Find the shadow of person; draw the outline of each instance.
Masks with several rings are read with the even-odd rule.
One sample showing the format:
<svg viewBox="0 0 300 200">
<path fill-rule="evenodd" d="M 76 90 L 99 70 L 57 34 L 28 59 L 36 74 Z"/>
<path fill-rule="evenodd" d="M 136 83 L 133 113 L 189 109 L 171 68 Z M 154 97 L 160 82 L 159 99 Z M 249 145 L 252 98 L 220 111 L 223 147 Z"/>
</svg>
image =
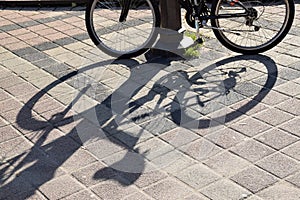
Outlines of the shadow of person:
<svg viewBox="0 0 300 200">
<path fill-rule="evenodd" d="M 24 199 L 33 195 L 38 188 L 58 175 L 63 173 L 60 169 L 64 162 L 74 154 L 79 149 L 81 145 L 87 146 L 88 149 L 94 147 L 103 157 L 103 153 L 110 155 L 117 152 L 110 151 L 109 146 L 102 146 L 104 140 L 119 146 L 123 154 L 121 154 L 106 167 L 98 170 L 93 177 L 96 180 L 105 179 L 112 179 L 124 185 L 129 185 L 135 182 L 145 170 L 147 164 L 145 157 L 148 151 L 142 152 L 136 146 L 144 131 L 133 133 L 122 130 L 122 125 L 134 122 L 132 118 L 122 121 L 131 113 L 138 109 L 135 104 L 132 104 L 132 97 L 140 91 L 163 69 L 171 64 L 171 60 L 158 58 L 142 64 L 140 64 L 133 60 L 122 60 L 101 62 L 82 68 L 80 74 L 92 69 L 96 69 L 111 63 L 121 63 L 130 69 L 130 77 L 101 102 L 94 107 L 73 116 L 66 115 L 79 100 L 84 93 L 89 89 L 90 85 L 86 85 L 63 111 L 54 115 L 49 121 L 42 121 L 37 119 L 32 115 L 32 111 L 36 103 L 48 92 L 60 84 L 76 76 L 80 72 L 73 72 L 48 85 L 28 101 L 19 112 L 17 118 L 17 124 L 22 128 L 39 134 L 38 138 L 34 143 L 33 147 L 24 153 L 8 160 L 6 162 L 0 170 L 1 184 L 0 199 Z M 241 115 L 240 113 L 251 109 L 267 95 L 269 90 L 273 87 L 276 81 L 277 73 L 277 69 L 275 64 L 272 60 L 265 56 L 252 57 L 242 56 L 238 56 L 219 61 L 218 66 L 237 60 L 249 59 L 256 59 L 263 63 L 268 68 L 268 78 L 262 90 L 252 99 L 256 102 L 250 102 L 234 112 L 230 113 L 226 116 L 226 121 L 230 121 Z M 181 81 L 171 79 L 167 76 L 163 76 L 154 85 L 152 89 L 156 93 L 150 92 L 136 101 L 139 106 L 143 105 L 155 96 L 159 94 L 158 106 L 170 90 L 169 85 L 181 84 Z M 75 120 L 80 122 L 69 132 L 56 138 L 49 142 L 45 143 L 47 139 L 58 128 L 65 125 L 73 123 Z M 191 118 L 182 114 L 180 109 L 171 109 L 171 119 L 177 124 L 184 127 L 182 123 L 182 117 Z M 189 84 L 198 82 L 201 86 L 201 80 L 197 80 L 194 76 L 189 78 L 185 71 L 176 72 L 182 80 L 189 79 Z M 208 128 L 210 123 L 207 121 L 199 121 L 197 128 Z M 180 93 L 177 93 L 170 105 L 175 107 L 176 103 L 180 102 Z M 137 84 L 133 84 L 132 79 L 144 75 Z M 97 129 L 91 129 L 87 126 L 92 122 L 96 125 Z M 207 70 L 213 69 L 217 65 L 211 65 L 204 69 Z M 118 137 L 126 137 L 126 142 L 118 140 Z M 147 66 L 152 66 L 151 71 Z M 91 152 L 96 154 L 97 157 L 97 152 Z"/>
</svg>

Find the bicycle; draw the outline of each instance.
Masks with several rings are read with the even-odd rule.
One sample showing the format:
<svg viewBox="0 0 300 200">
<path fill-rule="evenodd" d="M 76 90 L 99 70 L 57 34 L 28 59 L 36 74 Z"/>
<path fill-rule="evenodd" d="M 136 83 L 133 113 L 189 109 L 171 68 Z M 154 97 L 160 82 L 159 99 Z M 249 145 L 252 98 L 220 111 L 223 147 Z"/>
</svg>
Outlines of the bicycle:
<svg viewBox="0 0 300 200">
<path fill-rule="evenodd" d="M 199 28 L 206 28 L 212 29 L 216 37 L 222 45 L 235 52 L 245 54 L 256 54 L 264 52 L 271 49 L 281 42 L 288 33 L 292 25 L 295 13 L 294 0 L 211 0 L 211 6 L 204 0 L 179 0 L 181 7 L 186 10 L 185 19 L 189 26 L 196 29 L 197 37 L 200 42 Z M 95 45 L 104 52 L 110 56 L 127 58 L 137 56 L 147 51 L 155 42 L 158 35 L 158 29 L 160 25 L 160 15 L 157 0 L 89 0 L 87 5 L 86 14 L 86 24 L 89 35 Z"/>
</svg>

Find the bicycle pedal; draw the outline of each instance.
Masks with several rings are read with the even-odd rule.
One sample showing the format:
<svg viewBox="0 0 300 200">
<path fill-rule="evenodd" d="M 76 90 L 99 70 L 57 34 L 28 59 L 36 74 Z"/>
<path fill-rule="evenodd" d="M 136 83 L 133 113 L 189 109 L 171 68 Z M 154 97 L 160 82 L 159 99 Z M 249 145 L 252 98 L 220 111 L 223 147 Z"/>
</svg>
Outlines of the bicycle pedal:
<svg viewBox="0 0 300 200">
<path fill-rule="evenodd" d="M 199 39 L 196 39 L 196 43 L 201 44 L 205 41 L 201 38 L 197 38 Z"/>
</svg>

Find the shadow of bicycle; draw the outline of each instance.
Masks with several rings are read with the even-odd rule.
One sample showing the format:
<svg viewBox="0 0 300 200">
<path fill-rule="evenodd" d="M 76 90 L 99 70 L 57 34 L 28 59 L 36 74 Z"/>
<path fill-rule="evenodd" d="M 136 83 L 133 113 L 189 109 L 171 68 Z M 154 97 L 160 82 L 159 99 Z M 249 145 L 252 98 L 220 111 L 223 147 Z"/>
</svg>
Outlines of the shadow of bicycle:
<svg viewBox="0 0 300 200">
<path fill-rule="evenodd" d="M 106 166 L 98 169 L 94 173 L 92 179 L 100 181 L 110 179 L 114 180 L 125 186 L 133 184 L 142 174 L 165 168 L 172 160 L 153 162 L 153 160 L 166 152 L 163 148 L 157 150 L 143 146 L 143 142 L 151 140 L 157 140 L 157 136 L 179 126 L 193 131 L 212 128 L 229 122 L 248 112 L 261 102 L 268 94 L 277 81 L 277 68 L 275 63 L 271 58 L 261 55 L 254 56 L 238 56 L 223 59 L 203 67 L 192 67 L 188 65 L 181 66 L 179 62 L 175 62 L 171 59 L 155 58 L 144 63 L 140 63 L 135 60 L 116 60 L 102 62 L 87 66 L 77 71 L 60 78 L 47 86 L 29 100 L 18 113 L 17 120 L 18 126 L 33 133 L 34 143 L 31 149 L 5 161 L 0 170 L 1 184 L 0 199 L 24 199 L 33 195 L 38 188 L 55 177 L 62 173 L 60 167 L 82 146 L 91 153 Z M 32 113 L 35 105 L 51 90 L 63 83 L 69 83 L 70 79 L 77 87 L 78 91 L 71 102 L 63 111 L 53 115 L 51 119 L 45 121 L 37 119 Z M 113 79 L 105 83 L 113 84 L 114 88 L 104 87 L 100 76 L 105 74 L 105 68 L 112 65 L 120 65 L 128 71 L 128 76 L 121 80 Z M 264 84 L 251 91 L 247 90 L 247 84 L 239 81 L 244 75 L 249 68 L 255 69 L 265 80 Z M 49 141 L 56 129 L 77 122 L 68 133 Z M 218 112 L 246 98 L 248 101 L 235 110 L 228 113 Z M 92 105 L 87 99 L 98 100 L 97 105 Z M 68 115 L 69 111 L 74 111 L 74 115 Z M 99 97 L 99 93 L 107 95 Z M 105 88 L 110 88 L 104 92 Z"/>
</svg>

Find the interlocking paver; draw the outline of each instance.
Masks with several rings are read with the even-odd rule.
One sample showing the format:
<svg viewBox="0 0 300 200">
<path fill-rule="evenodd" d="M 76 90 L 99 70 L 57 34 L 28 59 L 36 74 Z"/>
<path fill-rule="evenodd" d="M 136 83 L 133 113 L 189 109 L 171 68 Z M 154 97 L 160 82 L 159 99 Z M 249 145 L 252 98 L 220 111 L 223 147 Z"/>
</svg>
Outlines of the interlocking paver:
<svg viewBox="0 0 300 200">
<path fill-rule="evenodd" d="M 293 115 L 287 113 L 283 111 L 274 108 L 270 108 L 257 114 L 252 116 L 262 121 L 274 126 L 281 124 L 289 120 L 293 119 Z"/>
<path fill-rule="evenodd" d="M 107 199 L 116 200 L 136 192 L 138 192 L 138 190 L 136 187 L 132 186 L 125 186 L 117 182 L 109 180 L 99 184 L 91 188 L 93 192 L 103 199 Z"/>
<path fill-rule="evenodd" d="M 251 194 L 249 191 L 235 183 L 231 181 L 227 180 L 221 180 L 216 182 L 201 190 L 200 191 L 211 199 L 214 200 L 222 199 L 224 200 L 241 199 L 245 198 Z"/>
<path fill-rule="evenodd" d="M 241 171 L 245 168 L 251 164 L 247 161 L 237 156 L 232 153 L 226 151 L 209 158 L 207 161 L 203 162 L 215 171 L 222 175 L 226 177 L 230 177 L 236 174 Z"/>
<path fill-rule="evenodd" d="M 285 83 L 274 88 L 274 90 L 276 90 L 280 92 L 293 97 L 299 94 L 300 94 L 300 85 L 296 83 L 292 82 L 289 82 Z"/>
<path fill-rule="evenodd" d="M 256 139 L 263 143 L 268 145 L 278 150 L 279 150 L 299 140 L 300 139 L 293 135 L 292 135 L 285 131 L 275 128 L 272 129 L 267 131 L 262 134 L 257 136 Z"/>
<path fill-rule="evenodd" d="M 292 200 L 296 200 L 300 198 L 300 190 L 292 185 L 285 182 L 280 182 L 271 187 L 264 190 L 258 193 L 258 197 L 259 196 L 263 199 L 267 200 L 271 200 L 276 199 L 281 200 L 287 199 Z"/>
<path fill-rule="evenodd" d="M 300 166 L 298 162 L 292 159 L 285 155 L 280 153 L 275 153 L 277 154 L 273 154 L 263 159 L 257 163 L 258 166 L 271 173 L 279 177 L 279 178 L 283 178 L 295 172 L 299 169 Z"/>
<path fill-rule="evenodd" d="M 94 162 L 96 163 L 93 163 L 72 173 L 73 176 L 83 184 L 88 187 L 95 185 L 99 183 L 108 179 L 112 179 L 116 176 L 116 172 L 111 168 L 106 167 L 105 165 L 99 162 Z"/>
<path fill-rule="evenodd" d="M 13 128 L 10 126 L 4 126 L 0 128 L 0 143 L 6 141 L 10 139 L 16 138 L 16 137 L 20 136 L 18 132 Z"/>
<path fill-rule="evenodd" d="M 183 152 L 192 157 L 200 161 L 205 160 L 215 155 L 221 151 L 221 148 L 209 141 L 203 138 L 201 138 L 197 140 L 181 147 L 180 148 Z"/>
<path fill-rule="evenodd" d="M 300 141 L 297 142 L 291 145 L 283 150 L 284 153 L 298 160 L 300 160 L 300 152 L 299 154 Z"/>
<path fill-rule="evenodd" d="M 262 122 L 251 117 L 247 117 L 247 118 L 235 123 L 232 125 L 230 125 L 230 127 L 250 137 L 252 137 L 267 130 L 271 128 L 272 127 Z"/>
<path fill-rule="evenodd" d="M 281 128 L 297 136 L 300 136 L 299 127 L 300 118 L 298 117 L 295 118 L 281 125 L 280 128 Z"/>
<path fill-rule="evenodd" d="M 191 186 L 197 190 L 202 188 L 220 179 L 221 177 L 203 164 L 198 164 L 189 167 L 183 170 L 176 175 L 177 178 L 182 181 Z"/>
<path fill-rule="evenodd" d="M 169 178 L 167 179 L 162 181 L 149 187 L 146 189 L 144 191 L 151 196 L 156 199 L 166 200 L 173 199 L 181 199 L 186 196 L 190 194 L 191 190 L 192 189 L 190 189 L 182 183 L 178 181 L 173 178 Z"/>
<path fill-rule="evenodd" d="M 250 161 L 251 162 L 255 162 L 270 154 L 274 152 L 274 150 L 263 144 L 254 140 L 250 139 L 233 147 L 231 150 L 231 151 L 240 156 Z"/>
<path fill-rule="evenodd" d="M 156 166 L 157 166 L 167 172 L 174 175 L 186 168 L 197 163 L 196 161 L 182 153 L 176 150 L 174 150 L 167 153 L 152 160 L 150 161 Z"/>
<path fill-rule="evenodd" d="M 89 190 L 84 190 L 77 192 L 66 197 L 62 198 L 62 200 L 81 200 L 85 199 L 94 200 L 99 200 L 99 198 L 93 193 Z"/>
<path fill-rule="evenodd" d="M 190 195 L 184 198 L 184 200 L 208 200 L 208 198 L 203 195 L 199 194 L 192 194 L 194 195 Z"/>
<path fill-rule="evenodd" d="M 189 130 L 184 128 L 178 127 L 179 128 L 171 129 L 173 130 L 166 132 L 168 133 L 163 134 L 160 136 L 161 138 L 175 147 L 178 147 L 193 141 L 197 139 L 198 139 L 199 136 L 193 132 Z"/>
<path fill-rule="evenodd" d="M 231 178 L 234 181 L 252 192 L 256 193 L 257 192 L 269 186 L 274 184 L 277 180 L 274 176 L 256 167 L 250 167 L 237 174 Z"/>
<path fill-rule="evenodd" d="M 243 135 L 232 129 L 228 128 L 224 128 L 212 133 L 205 136 L 205 138 L 222 147 L 226 149 L 236 145 L 237 144 L 243 141 L 246 137 Z"/>
<path fill-rule="evenodd" d="M 141 199 L 146 200 L 150 200 L 150 197 L 144 193 L 140 192 L 136 192 L 138 193 L 135 193 L 124 198 L 122 199 L 127 200 L 139 200 Z"/>
<path fill-rule="evenodd" d="M 43 185 L 39 188 L 42 193 L 50 199 L 60 199 L 71 194 L 83 189 L 83 188 L 78 182 L 69 176 L 68 175 L 64 175 L 66 176 L 59 177 L 48 182 Z"/>
<path fill-rule="evenodd" d="M 296 173 L 298 174 L 293 175 L 286 179 L 286 180 L 300 188 L 300 173 Z"/>
</svg>

